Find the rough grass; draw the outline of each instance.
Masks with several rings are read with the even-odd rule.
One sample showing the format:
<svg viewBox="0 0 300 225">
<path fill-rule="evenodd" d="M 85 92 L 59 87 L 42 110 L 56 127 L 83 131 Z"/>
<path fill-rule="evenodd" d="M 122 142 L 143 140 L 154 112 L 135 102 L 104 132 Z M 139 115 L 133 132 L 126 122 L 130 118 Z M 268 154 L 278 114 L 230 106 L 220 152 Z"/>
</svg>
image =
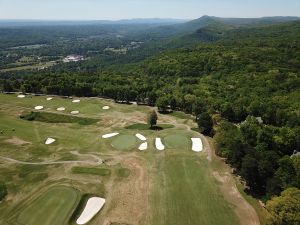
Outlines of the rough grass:
<svg viewBox="0 0 300 225">
<path fill-rule="evenodd" d="M 180 119 L 187 119 L 185 120 L 189 119 L 193 119 L 194 118 L 190 115 L 183 112 L 177 111 L 173 111 L 173 112 L 168 115 L 170 115 Z"/>
<path fill-rule="evenodd" d="M 91 168 L 85 167 L 73 167 L 72 169 L 72 173 L 77 174 L 87 174 L 101 176 L 110 176 L 111 174 L 111 170 L 106 168 L 97 168 L 89 167 Z"/>
<path fill-rule="evenodd" d="M 198 157 L 193 157 L 179 154 L 177 155 L 169 155 L 163 158 L 155 158 L 158 164 L 156 170 L 159 175 L 154 183 L 151 202 L 153 212 L 151 224 L 156 225 L 164 225 L 168 224 L 177 225 L 221 225 L 235 225 L 239 224 L 238 219 L 233 210 L 223 197 L 218 187 L 217 183 L 211 175 L 210 167 L 207 161 Z"/>
<path fill-rule="evenodd" d="M 137 141 L 136 137 L 131 135 L 119 135 L 121 136 L 117 136 L 112 142 L 112 145 L 115 149 L 120 150 L 129 150 L 133 149 L 136 145 Z"/>
<path fill-rule="evenodd" d="M 97 119 L 87 118 L 78 117 L 65 115 L 52 113 L 44 112 L 32 112 L 28 114 L 26 113 L 21 115 L 20 118 L 30 121 L 36 121 L 50 123 L 77 123 L 81 125 L 91 125 L 97 123 L 98 121 Z"/>
<path fill-rule="evenodd" d="M 174 128 L 174 125 L 168 124 L 160 124 L 156 126 L 153 126 L 151 129 L 150 126 L 148 124 L 144 124 L 138 123 L 139 124 L 134 124 L 126 127 L 126 129 L 134 130 L 138 130 L 142 131 L 147 130 L 163 130 L 167 129 Z"/>
<path fill-rule="evenodd" d="M 63 225 L 67 223 L 80 199 L 80 195 L 78 191 L 70 187 L 62 186 L 58 186 L 50 189 L 44 193 L 33 202 L 20 213 L 17 220 L 19 224 L 34 225 Z"/>
</svg>

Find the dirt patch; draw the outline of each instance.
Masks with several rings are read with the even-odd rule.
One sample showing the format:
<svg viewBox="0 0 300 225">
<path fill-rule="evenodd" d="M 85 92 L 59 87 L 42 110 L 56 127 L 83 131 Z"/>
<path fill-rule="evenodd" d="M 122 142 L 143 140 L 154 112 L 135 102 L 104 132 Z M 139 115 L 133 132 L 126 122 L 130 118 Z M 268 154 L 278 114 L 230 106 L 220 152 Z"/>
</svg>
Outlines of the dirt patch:
<svg viewBox="0 0 300 225">
<path fill-rule="evenodd" d="M 240 193 L 237 188 L 234 180 L 229 172 L 225 172 L 221 174 L 220 173 L 215 171 L 213 175 L 217 181 L 221 183 L 220 188 L 226 200 L 230 203 L 234 205 L 234 210 L 238 217 L 239 217 L 241 225 L 260 225 L 260 222 L 257 214 L 253 207 L 246 201 Z"/>
<path fill-rule="evenodd" d="M 18 146 L 21 146 L 31 144 L 31 142 L 28 142 L 16 137 L 14 137 L 5 141 L 6 143 Z"/>
<path fill-rule="evenodd" d="M 131 170 L 131 174 L 129 178 L 113 185 L 107 200 L 108 203 L 106 212 L 104 212 L 105 217 L 103 221 L 103 225 L 119 224 L 123 224 L 138 225 L 143 224 L 147 217 L 148 208 L 149 206 L 148 202 L 149 190 L 149 182 L 147 169 L 144 162 L 140 159 L 134 156 L 130 156 L 121 162 L 122 166 L 127 168 Z"/>
</svg>

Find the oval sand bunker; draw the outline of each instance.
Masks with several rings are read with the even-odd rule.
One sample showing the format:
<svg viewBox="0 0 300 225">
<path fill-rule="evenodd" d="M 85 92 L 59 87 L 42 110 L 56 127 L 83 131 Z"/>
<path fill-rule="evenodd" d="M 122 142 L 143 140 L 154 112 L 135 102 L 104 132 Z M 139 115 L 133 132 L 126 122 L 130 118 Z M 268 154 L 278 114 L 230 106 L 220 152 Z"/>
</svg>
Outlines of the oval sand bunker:
<svg viewBox="0 0 300 225">
<path fill-rule="evenodd" d="M 52 138 L 48 138 L 45 143 L 47 145 L 49 145 L 55 142 L 56 140 Z"/>
<path fill-rule="evenodd" d="M 76 223 L 80 225 L 88 223 L 97 213 L 101 210 L 105 203 L 105 199 L 97 197 L 93 197 L 88 200 L 86 205 L 82 213 L 78 219 L 77 219 Z"/>
<path fill-rule="evenodd" d="M 54 98 L 49 97 L 48 99 L 47 97 L 47 101 L 49 101 L 53 99 Z"/>
<path fill-rule="evenodd" d="M 111 138 L 115 136 L 119 135 L 119 133 L 109 133 L 111 134 L 106 134 L 102 136 L 102 138 L 107 139 L 107 138 Z"/>
<path fill-rule="evenodd" d="M 148 146 L 148 144 L 149 143 L 145 142 L 143 143 L 139 146 L 139 150 L 142 151 L 143 151 L 147 150 Z"/>
<path fill-rule="evenodd" d="M 41 110 L 45 107 L 41 106 L 37 106 L 33 109 L 37 110 Z"/>
<path fill-rule="evenodd" d="M 78 98 L 77 100 L 73 100 L 72 103 L 79 103 L 80 101 Z"/>
<path fill-rule="evenodd" d="M 76 115 L 80 113 L 79 111 L 72 111 L 71 113 L 72 115 Z"/>
<path fill-rule="evenodd" d="M 147 140 L 146 137 L 141 134 L 137 133 L 136 136 L 136 137 L 142 141 L 146 141 Z"/>
<path fill-rule="evenodd" d="M 165 147 L 162 143 L 161 138 L 156 138 L 155 141 L 155 143 L 157 150 L 161 151 L 165 149 Z"/>
<path fill-rule="evenodd" d="M 21 95 L 23 94 L 16 96 L 19 98 L 25 98 L 25 95 Z"/>
<path fill-rule="evenodd" d="M 192 150 L 196 152 L 201 152 L 203 149 L 203 144 L 201 139 L 199 138 L 191 138 L 192 142 Z"/>
<path fill-rule="evenodd" d="M 101 109 L 106 110 L 110 109 L 110 107 L 109 106 L 105 106 Z"/>
<path fill-rule="evenodd" d="M 59 107 L 61 108 L 57 108 L 57 111 L 65 111 L 65 108 L 63 107 Z"/>
</svg>

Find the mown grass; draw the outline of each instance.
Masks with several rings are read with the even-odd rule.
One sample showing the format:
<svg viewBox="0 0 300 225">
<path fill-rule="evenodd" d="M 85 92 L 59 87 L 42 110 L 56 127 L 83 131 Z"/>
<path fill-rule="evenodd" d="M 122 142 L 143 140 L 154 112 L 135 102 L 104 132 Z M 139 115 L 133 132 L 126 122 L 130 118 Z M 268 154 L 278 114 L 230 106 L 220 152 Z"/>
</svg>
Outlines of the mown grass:
<svg viewBox="0 0 300 225">
<path fill-rule="evenodd" d="M 126 178 L 130 176 L 131 172 L 129 169 L 125 168 L 119 168 L 118 170 L 117 168 L 117 173 L 118 177 L 122 178 Z"/>
<path fill-rule="evenodd" d="M 186 150 L 190 149 L 192 144 L 190 139 L 186 136 L 181 134 L 176 134 L 174 135 L 169 135 L 164 138 L 165 143 L 166 143 L 167 148 L 175 149 Z"/>
<path fill-rule="evenodd" d="M 153 184 L 151 201 L 152 209 L 152 214 L 150 224 L 157 225 L 164 225 L 168 224 L 177 225 L 225 225 L 235 225 L 239 224 L 238 219 L 231 206 L 224 198 L 218 187 L 216 180 L 211 175 L 211 170 L 209 164 L 205 158 L 188 156 L 187 154 L 178 154 L 174 155 L 169 154 L 165 157 L 160 157 L 155 159 L 156 163 L 154 172 L 159 174 Z"/>
<path fill-rule="evenodd" d="M 154 126 L 151 128 L 150 125 L 146 124 L 145 124 L 137 123 L 139 124 L 135 124 L 125 127 L 127 129 L 134 130 L 138 130 L 142 131 L 147 130 L 162 130 L 174 128 L 174 125 L 168 124 L 161 124 Z"/>
<path fill-rule="evenodd" d="M 22 119 L 30 121 L 36 121 L 50 123 L 77 123 L 81 125 L 91 125 L 97 123 L 98 121 L 97 119 L 87 118 L 78 117 L 65 115 L 52 113 L 44 112 L 33 112 L 29 113 L 25 113 L 20 116 Z"/>
<path fill-rule="evenodd" d="M 133 149 L 136 145 L 137 141 L 136 137 L 132 135 L 121 135 L 114 138 L 114 139 L 111 144 L 115 149 L 120 150 L 129 150 Z"/>
<path fill-rule="evenodd" d="M 111 170 L 106 168 L 97 168 L 89 167 L 91 168 L 85 167 L 73 167 L 72 169 L 72 173 L 77 174 L 85 174 L 101 176 L 110 176 L 111 174 Z"/>
<path fill-rule="evenodd" d="M 67 223 L 72 214 L 80 199 L 80 193 L 76 190 L 70 187 L 64 186 L 58 186 L 49 189 L 24 209 L 19 215 L 17 219 L 19 224 L 34 225 L 63 225 Z"/>
</svg>

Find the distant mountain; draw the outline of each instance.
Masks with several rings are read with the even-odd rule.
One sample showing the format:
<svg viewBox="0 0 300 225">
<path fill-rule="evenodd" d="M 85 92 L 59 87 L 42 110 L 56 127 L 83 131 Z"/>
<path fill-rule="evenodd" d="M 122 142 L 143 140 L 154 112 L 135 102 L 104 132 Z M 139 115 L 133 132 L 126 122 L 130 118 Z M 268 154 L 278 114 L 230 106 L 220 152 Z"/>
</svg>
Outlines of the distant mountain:
<svg viewBox="0 0 300 225">
<path fill-rule="evenodd" d="M 149 28 L 147 35 L 151 35 L 153 37 L 162 38 L 168 38 L 174 36 L 178 39 L 178 37 L 183 40 L 185 36 L 193 39 L 194 40 L 215 40 L 219 36 L 223 34 L 225 30 L 235 29 L 240 27 L 257 26 L 270 25 L 300 20 L 300 17 L 274 17 L 252 18 L 224 18 L 208 16 L 202 16 L 200 18 L 183 23 L 176 24 Z"/>
<path fill-rule="evenodd" d="M 239 26 L 250 25 L 269 25 L 273 24 L 289 22 L 293 21 L 300 20 L 300 17 L 286 17 L 278 16 L 276 17 L 271 17 L 253 18 L 228 18 L 210 17 L 213 18 L 215 20 L 224 22 L 225 23 L 231 25 Z"/>
<path fill-rule="evenodd" d="M 115 20 L 93 20 L 89 21 L 63 20 L 59 21 L 45 20 L 0 20 L 0 27 L 15 27 L 36 26 L 66 26 L 71 25 L 69 26 L 76 25 L 130 25 L 139 24 L 156 25 L 160 26 L 177 24 L 186 22 L 189 20 L 173 19 L 166 19 L 152 18 L 150 19 L 137 19 Z"/>
</svg>

